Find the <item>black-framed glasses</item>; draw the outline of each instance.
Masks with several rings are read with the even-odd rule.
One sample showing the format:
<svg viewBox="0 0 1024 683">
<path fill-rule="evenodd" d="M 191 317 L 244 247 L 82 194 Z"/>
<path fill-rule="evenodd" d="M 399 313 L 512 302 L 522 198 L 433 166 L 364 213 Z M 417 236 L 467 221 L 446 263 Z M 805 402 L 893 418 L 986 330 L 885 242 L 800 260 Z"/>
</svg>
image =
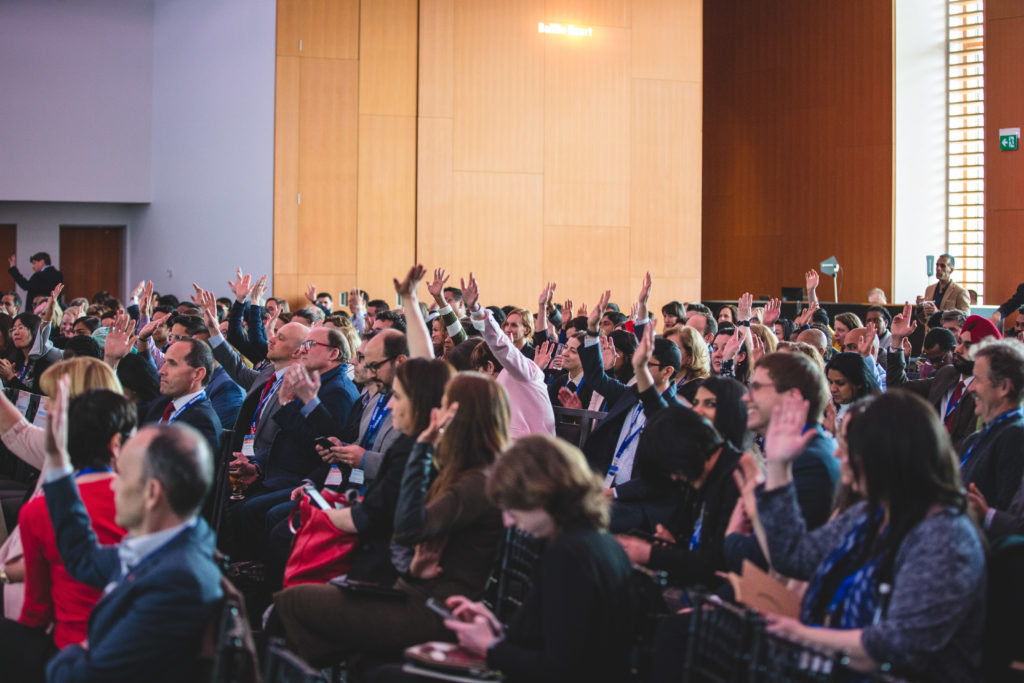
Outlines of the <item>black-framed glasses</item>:
<svg viewBox="0 0 1024 683">
<path fill-rule="evenodd" d="M 395 357 L 388 357 L 378 362 L 372 363 L 365 363 L 365 368 L 372 372 L 377 373 L 381 367 L 395 360 Z"/>
<path fill-rule="evenodd" d="M 300 349 L 309 351 L 314 345 L 322 346 L 328 348 L 336 348 L 327 343 L 320 342 L 313 340 L 306 340 L 300 345 Z"/>
</svg>

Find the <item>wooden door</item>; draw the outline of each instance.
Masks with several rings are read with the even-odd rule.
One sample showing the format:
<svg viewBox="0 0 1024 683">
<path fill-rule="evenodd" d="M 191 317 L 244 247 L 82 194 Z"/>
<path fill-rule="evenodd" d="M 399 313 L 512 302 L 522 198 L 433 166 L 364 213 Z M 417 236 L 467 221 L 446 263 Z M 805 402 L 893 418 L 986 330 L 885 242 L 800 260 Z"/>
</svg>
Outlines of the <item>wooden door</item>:
<svg viewBox="0 0 1024 683">
<path fill-rule="evenodd" d="M 13 224 L 0 224 L 0 260 L 5 266 L 0 268 L 0 292 L 15 291 L 15 284 L 13 279 L 8 272 L 6 265 L 8 256 L 16 253 L 16 239 L 17 227 Z M 25 259 L 21 262 L 26 263 L 28 259 Z"/>
<path fill-rule="evenodd" d="M 63 297 L 65 302 L 77 297 L 84 297 L 90 300 L 97 291 L 106 290 L 123 300 L 122 285 L 122 273 L 124 226 L 65 226 L 60 226 L 60 258 L 58 266 L 63 273 L 65 286 Z"/>
</svg>

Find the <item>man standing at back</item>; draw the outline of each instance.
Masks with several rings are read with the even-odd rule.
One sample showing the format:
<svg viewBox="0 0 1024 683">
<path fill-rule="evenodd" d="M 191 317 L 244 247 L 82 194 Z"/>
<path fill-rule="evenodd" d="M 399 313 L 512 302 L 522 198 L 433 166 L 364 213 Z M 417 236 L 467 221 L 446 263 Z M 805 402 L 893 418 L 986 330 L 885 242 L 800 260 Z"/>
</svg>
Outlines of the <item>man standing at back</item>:
<svg viewBox="0 0 1024 683">
<path fill-rule="evenodd" d="M 12 254 L 9 258 L 9 272 L 18 286 L 26 290 L 25 299 L 27 310 L 31 311 L 31 304 L 37 296 L 48 297 L 57 284 L 63 283 L 63 276 L 61 272 L 51 265 L 50 255 L 45 252 L 37 252 L 30 257 L 30 262 L 34 273 L 29 279 L 25 278 L 17 267 L 17 257 Z"/>
<path fill-rule="evenodd" d="M 935 312 L 956 309 L 970 315 L 970 300 L 968 291 L 953 281 L 952 276 L 955 266 L 955 258 L 948 254 L 943 254 L 938 257 L 935 266 L 935 274 L 937 278 L 937 282 L 927 287 L 923 300 L 919 301 L 917 312 L 919 322 L 925 323 Z"/>
<path fill-rule="evenodd" d="M 51 417 L 44 490 L 62 561 L 72 578 L 105 591 L 90 617 L 87 645 L 70 645 L 53 658 L 47 667 L 47 680 L 53 683 L 72 681 L 180 680 L 194 665 L 205 626 L 222 597 L 219 571 L 213 560 L 214 534 L 197 514 L 213 480 L 213 463 L 206 441 L 192 428 L 179 424 L 149 426 L 127 441 L 121 451 L 114 483 L 116 523 L 129 533 L 119 546 L 99 546 L 75 485 L 67 452 L 67 378 L 62 378 Z"/>
</svg>

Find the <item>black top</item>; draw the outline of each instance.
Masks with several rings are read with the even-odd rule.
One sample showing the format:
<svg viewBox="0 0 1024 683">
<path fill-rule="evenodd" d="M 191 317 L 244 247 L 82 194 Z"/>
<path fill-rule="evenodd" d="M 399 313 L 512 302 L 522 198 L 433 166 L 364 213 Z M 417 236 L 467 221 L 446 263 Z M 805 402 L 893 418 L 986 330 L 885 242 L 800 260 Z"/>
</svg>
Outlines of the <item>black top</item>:
<svg viewBox="0 0 1024 683">
<path fill-rule="evenodd" d="M 564 532 L 552 540 L 540 559 L 533 586 L 509 622 L 505 639 L 490 649 L 487 658 L 488 667 L 502 671 L 511 683 L 553 681 L 621 682 L 629 679 L 629 658 L 632 645 L 634 621 L 630 587 L 631 563 L 615 539 L 607 533 L 581 529 Z"/>
<path fill-rule="evenodd" d="M 9 273 L 16 282 L 18 286 L 26 290 L 25 305 L 25 311 L 32 311 L 32 300 L 38 296 L 49 296 L 56 285 L 63 282 L 62 272 L 51 266 L 34 273 L 29 279 L 25 278 L 16 266 L 9 268 Z"/>
</svg>

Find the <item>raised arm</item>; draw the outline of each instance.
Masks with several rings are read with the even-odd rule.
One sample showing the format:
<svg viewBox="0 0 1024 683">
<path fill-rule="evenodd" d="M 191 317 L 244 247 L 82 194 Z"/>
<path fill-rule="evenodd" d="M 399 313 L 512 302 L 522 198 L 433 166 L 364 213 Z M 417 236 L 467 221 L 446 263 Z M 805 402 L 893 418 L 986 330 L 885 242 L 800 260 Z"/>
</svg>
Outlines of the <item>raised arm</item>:
<svg viewBox="0 0 1024 683">
<path fill-rule="evenodd" d="M 410 268 L 405 278 L 400 282 L 396 277 L 394 284 L 396 292 L 401 298 L 406 320 L 407 327 L 406 334 L 411 358 L 422 358 L 430 360 L 434 358 L 433 346 L 430 333 L 424 320 L 419 304 L 417 290 L 426 273 L 425 268 L 421 265 L 415 265 Z"/>
<path fill-rule="evenodd" d="M 509 339 L 494 320 L 490 311 L 479 306 L 479 287 L 474 275 L 470 273 L 468 282 L 462 281 L 463 296 L 474 326 L 481 331 L 485 342 L 492 353 L 510 375 L 519 381 L 543 383 L 543 373 L 534 362 L 513 346 Z"/>
</svg>

